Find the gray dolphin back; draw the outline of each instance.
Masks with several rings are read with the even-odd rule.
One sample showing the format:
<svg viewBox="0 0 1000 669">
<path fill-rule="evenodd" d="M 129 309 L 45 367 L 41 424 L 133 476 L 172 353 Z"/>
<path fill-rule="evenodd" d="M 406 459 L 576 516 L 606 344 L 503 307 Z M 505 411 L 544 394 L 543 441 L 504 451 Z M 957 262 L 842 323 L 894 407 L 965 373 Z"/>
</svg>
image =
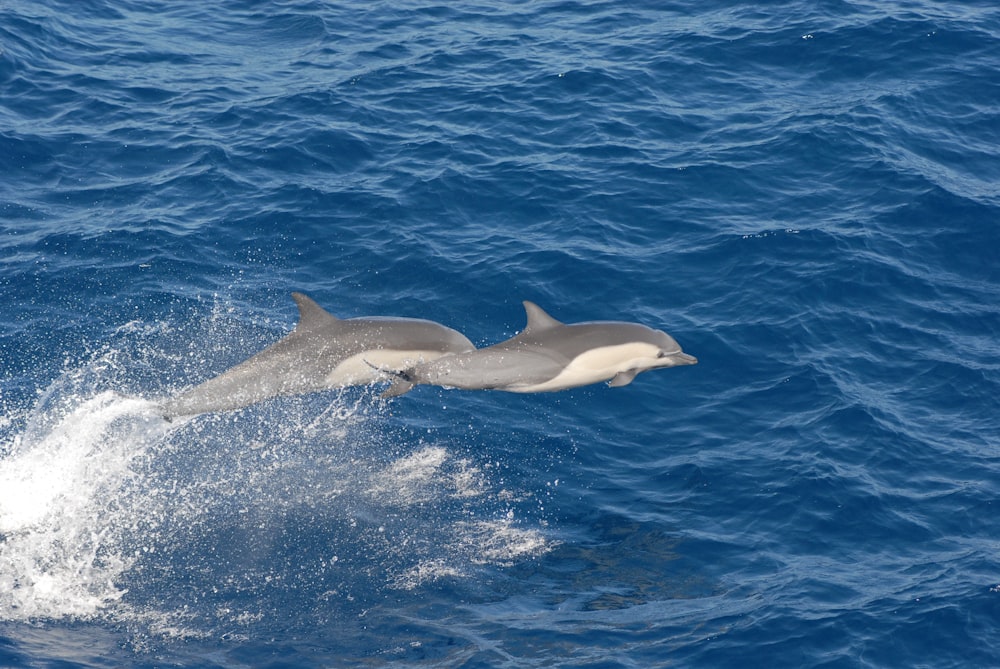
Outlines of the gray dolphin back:
<svg viewBox="0 0 1000 669">
<path fill-rule="evenodd" d="M 381 317 L 337 319 L 304 294 L 292 293 L 299 310 L 299 321 L 292 332 L 271 346 L 220 375 L 181 393 L 161 406 L 162 412 L 167 418 L 217 411 L 238 409 L 275 396 L 304 394 L 329 388 L 369 384 L 385 376 L 379 370 L 381 366 L 390 370 L 402 360 L 411 366 L 415 361 L 474 350 L 472 343 L 461 333 L 429 320 Z"/>
</svg>

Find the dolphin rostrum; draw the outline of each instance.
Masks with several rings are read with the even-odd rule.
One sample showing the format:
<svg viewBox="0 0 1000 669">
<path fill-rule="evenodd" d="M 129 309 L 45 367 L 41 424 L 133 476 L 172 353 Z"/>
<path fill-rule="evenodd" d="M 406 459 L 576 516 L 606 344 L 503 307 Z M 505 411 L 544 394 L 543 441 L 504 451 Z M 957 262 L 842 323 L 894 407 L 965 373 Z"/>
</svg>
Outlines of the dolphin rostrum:
<svg viewBox="0 0 1000 669">
<path fill-rule="evenodd" d="M 391 372 L 396 378 L 382 396 L 390 397 L 407 393 L 414 385 L 425 384 L 466 389 L 491 389 L 523 393 L 555 391 L 606 381 L 613 387 L 629 385 L 638 373 L 653 369 L 696 364 L 696 358 L 683 352 L 675 340 L 665 333 L 636 323 L 615 322 L 561 323 L 532 302 L 524 301 L 528 323 L 522 332 L 510 339 L 492 346 L 421 363 L 410 369 Z"/>
<path fill-rule="evenodd" d="M 451 354 L 473 351 L 474 345 L 461 333 L 432 321 L 419 319 L 374 317 L 339 319 L 330 314 L 303 293 L 292 293 L 299 310 L 299 322 L 291 333 L 266 349 L 220 375 L 183 392 L 165 403 L 161 410 L 166 418 L 210 412 L 238 409 L 272 397 L 303 394 L 331 388 L 369 384 L 386 378 L 386 374 L 401 370 Z"/>
</svg>

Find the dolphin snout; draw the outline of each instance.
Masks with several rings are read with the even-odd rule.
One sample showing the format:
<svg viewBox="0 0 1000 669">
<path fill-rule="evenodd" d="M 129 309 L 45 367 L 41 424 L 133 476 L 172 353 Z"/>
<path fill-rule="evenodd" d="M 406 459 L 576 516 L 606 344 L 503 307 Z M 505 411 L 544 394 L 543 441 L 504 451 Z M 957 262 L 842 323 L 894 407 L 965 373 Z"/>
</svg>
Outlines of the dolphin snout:
<svg viewBox="0 0 1000 669">
<path fill-rule="evenodd" d="M 679 352 L 668 356 L 673 362 L 673 366 L 692 365 L 699 363 L 696 357 L 683 352 Z"/>
</svg>

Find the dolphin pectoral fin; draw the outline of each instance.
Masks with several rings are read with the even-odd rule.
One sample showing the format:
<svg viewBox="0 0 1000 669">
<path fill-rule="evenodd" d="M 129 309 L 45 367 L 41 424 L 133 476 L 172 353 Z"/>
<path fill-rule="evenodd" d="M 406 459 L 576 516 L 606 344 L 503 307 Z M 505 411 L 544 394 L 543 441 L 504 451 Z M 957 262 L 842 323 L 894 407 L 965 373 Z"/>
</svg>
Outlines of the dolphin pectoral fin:
<svg viewBox="0 0 1000 669">
<path fill-rule="evenodd" d="M 616 374 L 608 383 L 608 387 L 619 387 L 629 385 L 634 379 L 638 373 L 638 370 L 627 370 Z"/>
<path fill-rule="evenodd" d="M 399 396 L 408 393 L 414 387 L 414 383 L 400 376 L 395 379 L 392 383 L 380 396 L 381 398 L 386 399 Z"/>
</svg>

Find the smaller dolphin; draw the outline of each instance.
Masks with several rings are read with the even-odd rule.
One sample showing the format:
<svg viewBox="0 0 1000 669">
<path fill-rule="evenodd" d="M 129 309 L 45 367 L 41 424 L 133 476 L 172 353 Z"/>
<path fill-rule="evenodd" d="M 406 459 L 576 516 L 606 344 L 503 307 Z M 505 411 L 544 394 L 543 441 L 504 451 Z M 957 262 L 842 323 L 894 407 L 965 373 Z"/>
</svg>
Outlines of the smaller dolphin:
<svg viewBox="0 0 1000 669">
<path fill-rule="evenodd" d="M 254 356 L 218 376 L 183 392 L 162 405 L 162 413 L 166 418 L 242 408 L 272 397 L 304 394 L 332 388 L 369 384 L 385 378 L 385 374 L 404 369 L 451 354 L 473 351 L 474 345 L 461 333 L 434 322 L 420 319 L 375 317 L 339 319 L 330 314 L 303 293 L 292 293 L 299 310 L 299 322 L 290 334 Z"/>
<path fill-rule="evenodd" d="M 491 389 L 523 393 L 556 391 L 606 381 L 612 387 L 628 385 L 641 372 L 653 369 L 696 364 L 696 358 L 683 352 L 675 340 L 665 333 L 640 324 L 620 322 L 596 322 L 565 324 L 553 318 L 534 303 L 525 300 L 527 324 L 523 331 L 511 339 L 486 348 L 457 354 L 421 363 L 409 370 L 391 372 L 397 377 L 382 396 L 387 397 L 402 395 L 418 384 L 424 384 L 466 389 Z"/>
</svg>

